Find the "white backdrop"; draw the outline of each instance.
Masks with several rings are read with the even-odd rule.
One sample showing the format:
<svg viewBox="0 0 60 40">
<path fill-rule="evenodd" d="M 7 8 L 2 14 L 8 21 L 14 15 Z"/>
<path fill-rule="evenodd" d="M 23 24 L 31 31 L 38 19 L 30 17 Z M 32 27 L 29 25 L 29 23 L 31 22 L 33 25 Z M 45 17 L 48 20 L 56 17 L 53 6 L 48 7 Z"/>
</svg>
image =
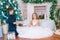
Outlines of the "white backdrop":
<svg viewBox="0 0 60 40">
<path fill-rule="evenodd" d="M 38 4 L 28 3 L 27 6 L 27 12 L 28 18 L 27 16 L 28 20 L 31 20 L 32 19 L 32 15 L 34 12 L 34 6 L 46 6 L 46 11 L 44 17 L 44 19 L 51 19 L 49 18 L 50 16 L 50 8 L 52 4 L 50 3 L 46 3 Z"/>
</svg>

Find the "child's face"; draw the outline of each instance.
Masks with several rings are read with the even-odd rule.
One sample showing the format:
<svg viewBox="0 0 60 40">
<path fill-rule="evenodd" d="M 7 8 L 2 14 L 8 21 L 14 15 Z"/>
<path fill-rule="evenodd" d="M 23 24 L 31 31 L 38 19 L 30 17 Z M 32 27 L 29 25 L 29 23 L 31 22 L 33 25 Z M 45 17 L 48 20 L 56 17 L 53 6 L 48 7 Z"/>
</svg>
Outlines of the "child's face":
<svg viewBox="0 0 60 40">
<path fill-rule="evenodd" d="M 12 10 L 8 12 L 10 13 L 9 14 L 11 15 L 15 12 Z"/>
<path fill-rule="evenodd" d="M 36 19 L 36 14 L 33 14 L 33 19 Z"/>
</svg>

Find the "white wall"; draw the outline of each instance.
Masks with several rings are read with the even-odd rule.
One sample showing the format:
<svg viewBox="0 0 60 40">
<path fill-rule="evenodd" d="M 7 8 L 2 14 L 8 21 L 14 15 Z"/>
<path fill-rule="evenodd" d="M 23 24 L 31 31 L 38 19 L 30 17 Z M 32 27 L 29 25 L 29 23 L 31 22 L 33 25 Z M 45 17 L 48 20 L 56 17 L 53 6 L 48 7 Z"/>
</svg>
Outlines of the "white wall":
<svg viewBox="0 0 60 40">
<path fill-rule="evenodd" d="M 18 1 L 19 7 L 21 9 L 21 11 L 23 13 L 23 16 L 25 18 L 27 17 L 28 19 L 31 19 L 31 13 L 35 12 L 33 11 L 33 8 L 31 4 L 30 7 L 29 6 L 27 6 L 27 4 L 23 3 L 23 1 L 22 0 L 17 0 Z M 60 0 L 58 0 L 58 5 L 60 5 Z M 28 9 L 24 7 L 28 7 Z M 48 11 L 49 9 L 47 9 Z M 29 10 L 31 10 L 30 12 Z M 49 14 L 47 14 L 48 16 Z M 27 17 L 28 15 L 29 17 Z M 28 10 L 26 11 L 26 10 Z M 48 5 L 49 6 L 49 5 Z M 31 9 L 30 9 L 31 8 Z M 32 11 L 32 12 L 31 12 Z M 48 12 L 49 13 L 49 12 Z"/>
<path fill-rule="evenodd" d="M 60 0 L 58 0 L 58 5 L 60 5 Z"/>
<path fill-rule="evenodd" d="M 31 20 L 32 19 L 32 15 L 34 12 L 34 6 L 46 6 L 46 11 L 44 15 L 44 19 L 51 19 L 49 18 L 50 16 L 50 11 L 51 3 L 46 3 L 38 4 L 28 3 L 27 6 L 27 12 L 28 18 L 27 16 L 28 20 Z"/>
<path fill-rule="evenodd" d="M 22 13 L 22 15 L 24 19 L 27 17 L 27 12 L 26 14 L 27 8 L 26 7 L 26 3 L 22 3 L 24 2 L 21 0 L 17 0 L 19 5 L 19 7 Z"/>
</svg>

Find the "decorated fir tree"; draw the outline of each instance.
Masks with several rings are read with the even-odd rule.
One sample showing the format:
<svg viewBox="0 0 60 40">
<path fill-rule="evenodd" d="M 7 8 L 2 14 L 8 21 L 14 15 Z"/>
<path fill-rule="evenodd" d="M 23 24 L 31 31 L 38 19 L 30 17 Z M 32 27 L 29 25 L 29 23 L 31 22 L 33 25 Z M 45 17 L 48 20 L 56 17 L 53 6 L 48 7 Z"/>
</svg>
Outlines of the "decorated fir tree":
<svg viewBox="0 0 60 40">
<path fill-rule="evenodd" d="M 14 10 L 14 15 L 15 15 L 17 20 L 21 21 L 22 19 L 21 10 L 19 8 L 18 4 L 16 0 L 0 0 L 0 19 L 3 21 L 1 22 L 5 24 L 6 22 L 7 24 L 8 14 L 8 10 L 6 9 L 11 8 L 15 9 Z"/>
</svg>

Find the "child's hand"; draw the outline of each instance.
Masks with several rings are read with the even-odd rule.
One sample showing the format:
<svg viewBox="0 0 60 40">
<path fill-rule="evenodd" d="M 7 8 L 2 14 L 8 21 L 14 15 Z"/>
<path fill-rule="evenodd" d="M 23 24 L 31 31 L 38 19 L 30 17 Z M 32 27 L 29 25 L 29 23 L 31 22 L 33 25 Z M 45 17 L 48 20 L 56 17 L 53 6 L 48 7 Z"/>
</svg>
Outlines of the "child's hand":
<svg viewBox="0 0 60 40">
<path fill-rule="evenodd" d="M 13 22 L 13 24 L 16 24 L 16 22 Z"/>
<path fill-rule="evenodd" d="M 14 24 L 19 24 L 19 22 L 17 21 L 15 22 L 12 23 Z"/>
<path fill-rule="evenodd" d="M 23 24 L 23 21 L 16 21 L 17 24 Z"/>
<path fill-rule="evenodd" d="M 21 21 L 15 21 L 17 22 L 13 22 L 13 24 L 23 24 L 23 22 Z"/>
</svg>

